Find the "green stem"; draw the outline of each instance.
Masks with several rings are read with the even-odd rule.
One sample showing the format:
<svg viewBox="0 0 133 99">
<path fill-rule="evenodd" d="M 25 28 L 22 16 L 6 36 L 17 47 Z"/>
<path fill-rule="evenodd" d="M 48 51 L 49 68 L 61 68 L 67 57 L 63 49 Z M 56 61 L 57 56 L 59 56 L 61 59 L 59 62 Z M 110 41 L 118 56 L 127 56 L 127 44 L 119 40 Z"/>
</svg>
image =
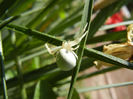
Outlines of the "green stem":
<svg viewBox="0 0 133 99">
<path fill-rule="evenodd" d="M 108 72 L 120 69 L 120 67 L 117 67 L 113 66 L 108 68 L 107 68 L 97 71 L 87 74 L 82 75 L 78 77 L 77 76 L 77 81 L 83 80 L 94 76 L 102 74 Z M 55 86 L 59 86 L 64 85 L 70 83 L 70 80 L 66 80 L 68 81 L 63 81 L 58 83 L 58 81 L 55 85 Z"/>
<path fill-rule="evenodd" d="M 69 92 L 67 98 L 68 99 L 72 99 L 72 97 L 74 89 L 74 85 L 77 79 L 77 77 L 80 67 L 82 58 L 84 51 L 85 46 L 88 35 L 88 34 L 87 32 L 85 39 L 84 37 L 80 44 L 80 46 L 77 52 L 78 56 L 77 64 L 76 68 L 75 68 L 73 73 L 70 87 Z M 81 31 L 83 29 L 86 24 L 87 24 L 87 28 L 89 28 L 84 31 L 85 33 L 88 29 L 88 32 L 90 27 L 90 22 L 92 11 L 93 0 L 86 0 L 85 3 L 83 14 L 82 19 Z"/>
<path fill-rule="evenodd" d="M 4 57 L 2 51 L 2 46 L 1 33 L 0 35 L 0 74 L 1 80 L 0 78 L 2 89 L 3 97 L 4 99 L 8 99 L 7 91 L 6 80 L 5 76 L 4 63 L 4 58 L 3 60 Z"/>
<path fill-rule="evenodd" d="M 16 55 L 15 60 L 17 70 L 19 85 L 20 92 L 21 94 L 21 99 L 26 99 L 27 95 L 26 97 L 26 92 L 24 86 L 24 81 L 22 71 L 22 61 L 21 61 L 19 56 L 17 56 Z M 10 30 L 11 35 L 11 39 L 12 45 L 16 50 L 17 52 L 16 41 L 16 37 L 15 32 L 11 31 Z"/>
<path fill-rule="evenodd" d="M 15 59 L 16 62 L 17 72 L 20 85 L 20 90 L 23 86 L 23 82 L 24 83 L 23 79 L 22 70 L 21 72 L 22 64 L 19 57 L 16 57 L 16 61 Z"/>
<path fill-rule="evenodd" d="M 95 87 L 83 88 L 77 89 L 78 93 L 84 93 L 90 91 L 103 90 L 101 89 L 114 88 L 121 87 L 133 85 L 133 81 L 129 81 L 131 82 L 126 82 L 113 84 L 104 85 L 100 86 L 95 86 L 97 87 L 93 86 Z M 62 92 L 59 92 L 59 96 L 66 96 L 66 91 Z"/>
<path fill-rule="evenodd" d="M 16 65 L 17 69 L 18 79 L 20 85 L 19 89 L 20 88 L 21 95 L 21 99 L 27 99 L 26 91 L 24 87 L 24 81 L 22 73 L 22 62 L 21 62 L 19 57 L 16 57 L 16 61 L 15 59 L 16 63 Z"/>
<path fill-rule="evenodd" d="M 19 18 L 21 16 L 19 15 L 15 16 L 12 16 L 4 20 L 0 23 L 0 30 L 8 24 L 13 21 Z"/>
<path fill-rule="evenodd" d="M 93 87 L 86 88 L 78 89 L 78 92 L 82 93 L 90 91 L 94 91 L 103 89 L 110 88 L 121 87 L 126 86 L 133 85 L 133 81 L 129 81 L 131 82 L 126 82 L 114 84 L 105 85 L 101 86 Z"/>
</svg>

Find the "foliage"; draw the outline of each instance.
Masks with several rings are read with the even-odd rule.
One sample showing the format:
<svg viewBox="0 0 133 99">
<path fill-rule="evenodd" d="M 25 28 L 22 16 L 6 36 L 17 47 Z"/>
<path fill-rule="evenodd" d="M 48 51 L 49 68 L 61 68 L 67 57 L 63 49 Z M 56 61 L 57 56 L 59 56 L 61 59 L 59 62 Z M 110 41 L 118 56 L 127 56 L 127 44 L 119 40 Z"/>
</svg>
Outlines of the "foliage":
<svg viewBox="0 0 133 99">
<path fill-rule="evenodd" d="M 112 41 L 116 40 L 123 41 L 126 37 L 126 31 L 114 32 L 109 34 L 105 34 L 98 36 L 94 36 L 98 31 L 102 30 L 106 30 L 123 24 L 127 25 L 132 23 L 132 21 L 127 21 L 120 24 L 103 26 L 107 18 L 119 10 L 123 5 L 127 4 L 133 0 L 119 0 L 109 5 L 104 8 L 100 9 L 98 13 L 96 13 L 95 8 L 93 11 L 93 0 L 84 0 L 84 3 L 80 0 L 2 0 L 0 3 L 0 27 L 2 38 L 3 53 L 0 57 L 1 58 L 0 67 L 0 77 L 1 84 L 0 89 L 2 89 L 0 92 L 0 98 L 2 97 L 5 99 L 45 99 L 55 99 L 60 96 L 61 89 L 67 87 L 63 92 L 67 91 L 67 94 L 69 89 L 68 99 L 79 99 L 79 94 L 77 93 L 93 90 L 130 85 L 133 83 L 127 82 L 121 84 L 101 86 L 102 87 L 92 87 L 82 90 L 76 88 L 75 83 L 84 79 L 101 74 L 122 68 L 133 69 L 133 64 L 129 62 L 113 56 L 102 53 L 100 48 L 103 46 L 93 48 L 89 48 L 85 45 L 89 45 L 108 41 Z M 44 46 L 45 42 L 51 44 L 50 47 L 55 47 L 51 50 L 56 50 L 55 46 L 61 46 L 62 42 L 66 40 L 71 40 L 78 37 L 81 33 L 86 24 L 88 33 L 83 39 L 80 43 L 77 52 L 78 57 L 77 65 L 75 69 L 70 71 L 61 71 L 56 65 L 55 57 L 51 56 L 48 52 Z M 84 75 L 78 76 L 78 72 L 79 73 L 94 66 L 93 61 L 95 60 L 99 60 L 110 63 L 116 66 L 107 68 L 90 73 Z M 91 20 L 91 13 L 97 15 Z M 71 87 L 67 86 L 66 84 L 71 82 Z M 68 79 L 71 77 L 72 75 L 72 80 Z M 4 79 L 6 75 L 6 80 Z"/>
</svg>

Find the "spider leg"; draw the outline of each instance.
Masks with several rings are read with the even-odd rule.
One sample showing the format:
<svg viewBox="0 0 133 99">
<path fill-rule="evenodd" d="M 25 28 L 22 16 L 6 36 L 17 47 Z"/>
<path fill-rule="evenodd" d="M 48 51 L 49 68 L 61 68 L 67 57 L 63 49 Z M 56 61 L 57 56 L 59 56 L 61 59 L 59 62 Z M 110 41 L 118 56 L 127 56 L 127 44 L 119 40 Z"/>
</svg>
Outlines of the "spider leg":
<svg viewBox="0 0 133 99">
<path fill-rule="evenodd" d="M 75 45 L 79 44 L 79 43 L 85 36 L 88 32 L 87 30 L 81 37 L 74 40 L 75 41 L 70 41 L 71 46 L 75 46 Z"/>
<path fill-rule="evenodd" d="M 83 39 L 88 32 L 87 30 L 85 33 L 84 31 L 84 34 L 78 39 L 77 40 L 78 43 Z"/>
<path fill-rule="evenodd" d="M 51 52 L 53 51 L 49 48 L 47 43 L 45 43 L 45 46 L 47 50 L 49 53 L 49 54 L 53 55 L 54 53 L 55 52 Z"/>
<path fill-rule="evenodd" d="M 84 27 L 82 31 L 81 32 L 82 35 L 86 30 L 88 25 L 88 22 Z"/>
<path fill-rule="evenodd" d="M 86 32 L 86 29 L 88 25 L 88 23 L 87 23 L 81 33 L 82 35 L 78 37 L 80 38 L 76 37 L 78 38 L 73 41 L 70 41 L 71 46 L 75 46 L 75 45 L 79 44 L 79 43 L 85 36 L 88 32 L 87 30 Z"/>
<path fill-rule="evenodd" d="M 76 46 L 76 47 L 71 50 L 75 50 L 79 48 L 79 45 Z"/>
<path fill-rule="evenodd" d="M 76 58 L 77 60 L 78 58 L 78 57 L 75 52 L 72 51 L 72 52 Z"/>
<path fill-rule="evenodd" d="M 79 43 L 87 33 L 89 31 L 86 31 L 88 24 L 88 22 L 83 29 L 80 34 L 82 34 L 78 36 L 81 37 L 79 39 Z"/>
<path fill-rule="evenodd" d="M 58 50 L 61 49 L 61 46 L 56 47 L 51 49 L 50 48 L 46 42 L 45 45 L 45 46 L 49 53 L 49 54 L 54 55 L 55 55 Z"/>
</svg>

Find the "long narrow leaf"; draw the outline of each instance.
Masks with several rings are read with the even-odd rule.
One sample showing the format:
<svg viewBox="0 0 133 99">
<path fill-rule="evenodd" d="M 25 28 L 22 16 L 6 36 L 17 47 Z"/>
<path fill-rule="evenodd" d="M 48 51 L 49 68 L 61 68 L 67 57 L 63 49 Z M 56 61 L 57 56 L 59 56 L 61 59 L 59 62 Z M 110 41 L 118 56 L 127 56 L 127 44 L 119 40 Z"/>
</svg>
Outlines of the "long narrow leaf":
<svg viewBox="0 0 133 99">
<path fill-rule="evenodd" d="M 101 74 L 108 72 L 109 72 L 120 69 L 120 67 L 112 66 L 114 67 L 111 67 L 100 70 L 90 73 L 82 75 L 78 77 L 77 76 L 77 81 L 78 81 L 88 78 Z M 70 80 L 62 82 L 58 82 L 54 85 L 56 86 L 60 86 L 65 84 L 70 83 Z"/>
<path fill-rule="evenodd" d="M 92 57 L 96 59 L 103 60 L 106 62 L 108 62 L 115 65 L 122 66 L 126 68 L 133 69 L 133 67 L 132 63 L 130 63 L 122 59 L 118 58 L 114 56 L 109 55 L 105 55 L 104 53 L 97 51 L 93 49 L 86 49 L 85 47 L 85 55 L 89 57 Z M 57 45 L 57 46 L 62 44 L 62 40 L 60 40 L 53 36 L 46 34 L 33 30 L 26 28 L 14 25 L 10 25 L 12 24 L 8 25 L 8 27 L 12 28 L 23 33 L 27 35 L 29 35 L 44 41 L 47 42 L 51 43 L 52 44 Z"/>
<path fill-rule="evenodd" d="M 121 87 L 133 85 L 133 82 L 131 81 L 129 82 L 119 83 L 106 85 L 94 87 L 84 88 L 77 89 L 78 92 L 80 93 L 84 93 L 90 91 L 94 91 L 104 89 L 110 88 Z M 60 92 L 60 94 L 58 95 L 62 96 L 66 96 L 66 92 Z"/>
<path fill-rule="evenodd" d="M 4 63 L 4 58 L 2 48 L 2 43 L 1 36 L 1 32 L 0 35 L 0 85 L 2 86 L 2 90 L 1 90 L 3 94 L 3 99 L 8 99 L 7 89 L 6 82 L 5 74 Z"/>
<path fill-rule="evenodd" d="M 58 69 L 57 68 L 56 64 L 54 63 L 55 64 L 48 65 L 32 71 L 24 74 L 23 73 L 24 83 L 32 82 L 31 81 L 37 80 L 41 78 L 42 78 L 48 81 L 52 84 L 59 80 L 61 80 L 71 75 L 72 73 L 72 71 L 68 71 L 68 72 L 61 71 Z M 88 68 L 92 67 L 93 63 L 94 60 L 89 58 L 90 59 L 86 58 L 88 59 L 84 59 L 82 62 L 81 68 L 80 71 L 82 71 Z M 19 84 L 18 81 L 18 77 L 14 77 L 14 78 L 8 80 L 7 82 L 7 86 L 9 86 L 6 88 L 12 88 L 18 85 Z M 1 85 L 0 87 L 1 89 Z"/>
<path fill-rule="evenodd" d="M 113 3 L 109 6 L 102 9 L 95 18 L 93 22 L 91 24 L 90 29 L 89 33 L 90 31 L 88 38 L 88 40 L 92 38 L 96 32 L 96 30 L 97 32 L 102 25 L 103 25 L 107 18 L 116 12 L 121 8 L 121 6 L 125 4 L 125 0 L 120 0 L 122 1 L 118 1 L 114 3 Z M 128 2 L 131 0 L 126 1 Z"/>
<path fill-rule="evenodd" d="M 18 0 L 3 0 L 1 4 L 0 5 L 0 17 L 4 15 L 6 11 L 7 10 Z M 7 4 L 7 2 L 8 2 L 8 3 Z"/>
<path fill-rule="evenodd" d="M 16 30 L 26 34 L 27 35 L 32 36 L 39 39 L 47 42 L 55 45 L 61 45 L 62 44 L 61 40 L 60 40 L 53 36 L 49 35 L 46 33 L 42 33 L 38 31 L 34 30 L 24 27 L 11 24 L 7 26 L 10 28 L 14 28 Z"/>
<path fill-rule="evenodd" d="M 12 17 L 8 17 L 10 18 L 3 20 L 5 21 L 0 22 L 0 30 L 5 26 L 11 22 L 15 20 L 21 16 L 14 16 Z"/>
<path fill-rule="evenodd" d="M 60 1 L 58 0 L 50 0 L 47 6 L 34 18 L 27 26 L 33 28 L 34 28 L 40 23 L 44 16 L 46 16 L 48 12 L 52 7 L 53 9 L 53 5 L 54 6 Z"/>
<path fill-rule="evenodd" d="M 99 43 L 100 42 L 111 41 L 120 40 L 124 38 L 126 38 L 127 34 L 126 31 L 119 31 L 117 32 L 113 32 L 102 35 L 98 36 L 92 38 L 87 41 L 87 44 Z"/>
<path fill-rule="evenodd" d="M 126 86 L 133 85 L 133 84 L 132 80 L 131 82 L 127 82 L 114 84 L 104 85 L 102 86 L 92 87 L 80 89 L 78 89 L 78 92 L 83 93 L 83 92 L 92 91 L 104 89 L 108 88 L 121 87 Z"/>
<path fill-rule="evenodd" d="M 84 51 L 85 46 L 88 35 L 88 33 L 87 33 L 85 37 L 85 39 L 84 37 L 80 44 L 80 46 L 77 52 L 78 58 L 77 62 L 76 67 L 73 72 L 71 83 L 69 91 L 67 98 L 67 99 L 71 99 L 73 94 L 74 86 L 74 85 L 76 81 L 77 77 L 80 67 L 82 58 Z M 90 22 L 92 11 L 93 0 L 86 0 L 85 3 L 83 14 L 82 18 L 81 28 L 84 29 L 82 27 L 85 27 L 86 23 L 87 25 L 88 30 L 87 28 L 88 32 L 89 30 L 90 26 Z"/>
<path fill-rule="evenodd" d="M 130 21 L 126 21 L 119 23 L 109 25 L 105 25 L 100 28 L 99 30 L 106 30 L 114 28 L 122 25 L 126 25 L 133 24 L 133 21 L 131 19 Z"/>
<path fill-rule="evenodd" d="M 127 61 L 114 56 L 105 54 L 99 51 L 97 51 L 93 49 L 85 49 L 85 53 L 88 57 L 92 57 L 99 60 L 109 63 L 122 67 L 130 69 L 133 69 L 133 63 L 131 63 Z"/>
</svg>

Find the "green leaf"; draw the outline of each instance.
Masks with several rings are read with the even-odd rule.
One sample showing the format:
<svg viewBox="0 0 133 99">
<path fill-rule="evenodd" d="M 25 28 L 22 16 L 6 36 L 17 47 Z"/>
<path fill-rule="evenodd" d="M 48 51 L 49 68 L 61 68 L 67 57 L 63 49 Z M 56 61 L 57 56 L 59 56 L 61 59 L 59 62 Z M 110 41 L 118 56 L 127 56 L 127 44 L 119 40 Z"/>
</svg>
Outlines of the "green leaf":
<svg viewBox="0 0 133 99">
<path fill-rule="evenodd" d="M 14 16 L 18 15 L 23 12 L 32 7 L 33 3 L 35 3 L 35 0 L 17 0 L 17 2 L 10 8 L 6 14 L 6 15 L 10 16 Z M 20 10 L 15 10 L 18 9 Z"/>
<path fill-rule="evenodd" d="M 16 25 L 10 24 L 7 26 L 10 28 L 16 29 L 14 30 L 20 31 L 20 32 L 25 34 L 39 39 L 47 42 L 55 45 L 61 45 L 62 44 L 61 40 L 60 40 L 53 36 L 46 34 L 48 33 L 43 33 L 35 30 L 24 27 Z"/>
<path fill-rule="evenodd" d="M 54 57 L 50 56 L 44 47 L 44 44 L 47 43 L 54 44 L 49 47 L 61 46 L 64 41 L 63 39 L 70 40 L 74 38 L 73 34 L 77 34 L 75 37 L 78 36 L 80 37 L 82 34 L 81 32 L 86 24 L 90 19 L 87 10 L 83 14 L 83 18 L 81 12 L 83 8 L 83 2 L 79 0 L 27 0 L 0 0 L 0 13 L 3 13 L 0 21 L 0 28 L 1 28 L 5 60 L 4 61 L 5 65 L 4 66 L 6 72 L 6 76 L 8 76 L 7 82 L 7 86 L 9 94 L 8 93 L 9 98 L 14 99 L 18 99 L 25 98 L 26 95 L 28 99 L 33 99 L 33 91 L 36 83 L 38 82 L 35 92 L 35 97 L 44 99 L 45 98 L 50 99 L 48 98 L 54 99 L 58 97 L 52 97 L 56 93 L 61 91 L 55 89 L 53 93 L 53 88 L 60 89 L 60 86 L 65 88 L 69 86 L 64 86 L 64 84 L 69 83 L 71 79 L 65 79 L 71 76 L 73 72 L 73 78 L 76 79 L 75 81 L 80 81 L 87 78 L 91 77 L 111 71 L 124 67 L 129 69 L 133 69 L 133 63 L 123 60 L 113 56 L 102 53 L 102 46 L 93 49 L 89 48 L 85 48 L 85 39 L 82 40 L 78 51 L 79 61 L 78 59 L 78 64 L 81 68 L 78 67 L 76 73 L 81 72 L 95 65 L 92 61 L 99 60 L 110 63 L 116 65 L 113 67 L 111 67 L 77 76 L 74 75 L 73 71 L 60 71 L 55 62 Z M 100 28 L 104 23 L 106 19 L 120 9 L 124 5 L 133 0 L 120 0 L 99 11 L 98 13 L 92 12 L 97 15 L 92 20 L 89 33 L 88 35 L 88 39 L 87 43 L 90 44 L 102 42 L 109 41 L 117 40 L 124 41 L 126 36 L 126 31 L 116 32 L 95 37 L 93 37 L 94 35 Z M 19 61 L 23 62 L 22 66 L 23 74 L 22 72 L 23 79 L 19 79 L 16 68 L 15 60 L 16 56 L 20 57 Z M 11 33 L 15 30 L 16 40 L 16 47 L 14 47 L 14 44 L 11 39 Z M 79 99 L 79 95 L 75 89 L 73 91 L 73 98 Z M 20 17 L 12 23 L 14 24 L 9 24 L 13 19 L 14 15 L 18 15 L 19 13 Z M 60 14 L 63 10 L 66 16 L 66 19 L 61 19 Z M 120 24 L 104 27 L 104 29 L 108 29 L 116 26 L 121 25 L 121 22 Z M 80 24 L 81 28 L 79 33 L 77 33 L 79 24 L 82 16 L 82 23 Z M 21 91 L 18 86 L 23 83 L 24 87 Z M 126 21 L 122 24 L 130 24 L 132 21 Z M 30 22 L 31 28 L 24 27 Z M 61 36 L 62 40 L 60 37 L 51 36 L 54 35 Z M 39 66 L 39 68 L 32 68 L 32 64 L 34 67 Z M 10 73 L 14 73 L 15 74 L 9 77 Z M 90 2 L 90 0 L 85 0 L 85 2 Z M 0 95 L 2 96 L 2 91 L 0 91 Z M 81 58 L 82 60 L 82 64 L 80 64 Z M 38 30 L 31 29 L 32 27 Z M 40 31 L 46 31 L 44 32 L 38 32 Z M 1 85 L 0 89 L 3 89 Z M 8 17 L 10 19 L 5 19 Z M 69 35 L 68 39 L 67 38 L 68 34 Z M 22 91 L 24 88 L 24 93 Z M 44 82 L 41 80 L 45 80 Z"/>
<path fill-rule="evenodd" d="M 78 88 L 78 92 L 81 93 L 91 91 L 99 90 L 108 88 L 121 87 L 126 86 L 133 85 L 133 82 L 131 80 L 130 82 L 126 82 L 114 84 L 105 85 L 101 86 L 93 87 L 85 88 L 81 89 L 83 88 L 79 89 Z"/>
<path fill-rule="evenodd" d="M 27 73 L 23 74 L 24 82 L 27 83 L 32 81 L 37 80 L 41 78 L 43 78 L 45 80 L 50 81 L 51 84 L 56 84 L 54 83 L 65 78 L 71 75 L 72 73 L 72 71 L 64 72 L 65 71 L 60 71 L 57 67 L 55 63 L 53 63 L 53 64 L 45 66 L 40 68 Z M 93 64 L 93 61 L 95 60 L 88 58 L 90 59 L 86 58 L 88 59 L 84 59 L 82 63 L 80 71 L 82 71 L 86 69 L 86 68 L 90 68 Z M 7 85 L 9 89 L 15 87 L 17 84 L 18 86 L 18 77 L 14 76 L 16 77 L 12 77 L 14 78 L 8 80 L 7 83 Z"/>
<path fill-rule="evenodd" d="M 124 3 L 124 0 L 120 0 L 122 1 L 118 1 L 111 4 L 111 5 L 104 8 L 100 11 L 94 19 L 92 23 L 91 24 L 89 33 L 88 38 L 88 40 L 91 39 L 101 26 L 103 25 L 107 18 L 119 10 Z"/>
<path fill-rule="evenodd" d="M 38 82 L 35 89 L 34 98 L 32 99 L 56 99 L 56 97 L 57 97 L 53 91 L 51 86 L 47 81 L 43 80 L 39 81 Z"/>
<path fill-rule="evenodd" d="M 6 10 L 7 10 L 18 0 L 3 0 L 1 4 L 0 2 L 0 17 L 1 17 L 5 14 Z"/>
<path fill-rule="evenodd" d="M 89 31 L 90 26 L 90 22 L 92 11 L 93 0 L 86 0 L 85 3 L 85 4 L 84 8 L 81 23 L 82 21 L 81 26 L 81 33 L 84 29 L 84 28 L 87 23 L 87 30 L 86 30 L 83 32 L 87 32 L 86 37 L 85 35 L 85 39 L 84 37 L 83 39 L 80 43 L 80 45 L 77 52 L 78 59 L 76 65 L 76 66 L 73 72 L 72 77 L 71 84 L 69 89 L 69 93 L 68 94 L 67 99 L 72 99 L 73 92 L 74 88 L 74 83 L 75 85 L 77 77 L 80 67 L 82 58 L 84 51 L 85 46 L 88 35 L 88 32 L 86 31 Z M 81 35 L 83 35 L 82 33 Z"/>
<path fill-rule="evenodd" d="M 90 56 L 97 59 L 102 60 L 106 62 L 108 62 L 112 64 L 119 65 L 117 66 L 122 66 L 126 68 L 133 69 L 132 64 L 122 59 L 114 57 L 114 56 L 109 55 L 105 55 L 104 53 L 91 49 L 85 49 L 85 53 L 89 58 Z M 14 25 L 8 25 L 8 27 L 13 28 L 17 30 L 27 34 L 28 35 L 32 35 L 32 36 L 37 38 L 46 42 L 48 42 L 52 44 L 57 45 L 57 46 L 62 44 L 62 41 L 53 36 L 46 34 L 44 34 L 40 32 L 26 28 Z"/>
<path fill-rule="evenodd" d="M 45 31 L 45 29 L 49 28 L 49 26 L 53 25 L 55 22 L 56 25 L 49 29 L 51 30 L 47 33 L 55 34 L 56 33 L 62 33 L 60 32 L 56 32 L 59 30 L 56 28 L 65 22 L 60 21 L 62 22 L 59 22 L 59 24 L 56 23 L 58 23 L 57 19 L 60 20 L 59 17 L 60 14 L 62 10 L 66 8 L 66 6 L 67 6 L 74 1 L 70 0 L 66 0 L 64 1 L 60 1 L 58 4 L 59 7 L 56 8 L 51 11 L 52 12 L 48 14 L 46 18 L 46 19 L 43 20 L 42 24 L 39 28 L 40 31 Z M 60 31 L 62 30 L 60 29 L 59 29 Z"/>
<path fill-rule="evenodd" d="M 32 69 L 35 69 L 40 67 L 40 58 L 38 57 L 34 57 L 32 61 Z"/>
<path fill-rule="evenodd" d="M 77 77 L 77 81 L 83 80 L 91 77 L 99 75 L 104 73 L 109 72 L 120 69 L 120 67 L 113 66 L 111 67 L 100 70 L 90 73 L 81 75 L 82 76 Z M 66 80 L 68 81 L 61 82 L 57 82 L 56 86 L 60 86 L 65 84 L 70 83 L 70 80 Z"/>
<path fill-rule="evenodd" d="M 14 16 L 12 17 L 8 17 L 10 18 L 6 19 L 1 22 L 0 23 L 0 30 L 5 26 L 11 22 L 15 20 L 21 16 Z"/>
<path fill-rule="evenodd" d="M 87 44 L 91 44 L 96 43 L 109 41 L 122 40 L 120 39 L 126 38 L 127 34 L 126 31 L 119 31 L 117 32 L 113 32 L 105 34 L 91 38 L 88 40 L 87 39 Z"/>
<path fill-rule="evenodd" d="M 8 99 L 7 87 L 5 75 L 5 70 L 4 61 L 4 57 L 2 47 L 2 43 L 1 32 L 0 34 L 0 81 L 1 89 L 3 90 L 1 90 L 3 98 L 6 99 Z"/>
<path fill-rule="evenodd" d="M 41 22 L 45 15 L 46 16 L 48 12 L 49 11 L 54 7 L 52 6 L 54 6 L 60 1 L 58 0 L 50 0 L 46 7 L 31 21 L 27 26 L 33 28 L 34 28 Z"/>
<path fill-rule="evenodd" d="M 75 88 L 74 87 L 73 96 L 72 94 L 72 99 L 80 99 L 80 98 L 79 94 Z"/>
<path fill-rule="evenodd" d="M 76 11 L 75 11 L 67 17 L 59 22 L 58 24 L 51 29 L 50 30 L 48 33 L 53 35 L 57 34 L 56 35 L 61 33 L 67 28 L 75 24 L 75 23 L 80 21 L 81 19 L 81 13 L 82 15 L 81 11 L 83 7 L 79 7 L 81 8 L 77 8 Z"/>
<path fill-rule="evenodd" d="M 127 61 L 117 57 L 103 53 L 99 51 L 92 49 L 85 49 L 85 55 L 87 55 L 89 57 L 95 58 L 95 59 L 103 61 L 109 63 L 113 64 L 117 66 L 124 67 L 124 68 L 133 69 L 133 63 L 131 63 Z"/>
<path fill-rule="evenodd" d="M 93 91 L 105 89 L 110 88 L 116 88 L 114 87 L 118 88 L 116 87 L 121 87 L 133 85 L 133 81 L 129 81 L 131 82 L 126 82 L 113 84 L 105 85 L 101 86 L 97 86 L 85 88 L 81 88 L 77 89 L 77 92 L 80 93 L 84 93 L 89 91 Z M 64 91 L 65 92 L 60 92 L 59 95 L 62 96 L 66 96 L 66 92 Z"/>
<path fill-rule="evenodd" d="M 133 21 L 131 20 L 127 21 L 126 21 L 114 24 L 109 25 L 105 25 L 100 28 L 99 30 L 106 30 L 114 28 L 119 26 L 126 25 L 133 24 Z"/>
</svg>

